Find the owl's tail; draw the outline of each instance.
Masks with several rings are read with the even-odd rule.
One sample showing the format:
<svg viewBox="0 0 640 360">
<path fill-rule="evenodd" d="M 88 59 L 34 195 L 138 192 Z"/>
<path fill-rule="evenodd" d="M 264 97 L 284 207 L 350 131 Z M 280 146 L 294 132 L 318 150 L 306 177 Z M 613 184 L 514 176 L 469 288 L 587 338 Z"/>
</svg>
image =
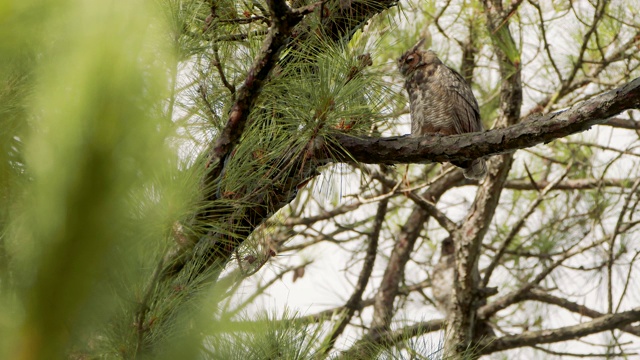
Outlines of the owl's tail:
<svg viewBox="0 0 640 360">
<path fill-rule="evenodd" d="M 470 179 L 481 180 L 485 177 L 487 171 L 486 162 L 484 159 L 474 159 L 470 166 L 463 168 L 463 174 L 466 178 Z"/>
</svg>

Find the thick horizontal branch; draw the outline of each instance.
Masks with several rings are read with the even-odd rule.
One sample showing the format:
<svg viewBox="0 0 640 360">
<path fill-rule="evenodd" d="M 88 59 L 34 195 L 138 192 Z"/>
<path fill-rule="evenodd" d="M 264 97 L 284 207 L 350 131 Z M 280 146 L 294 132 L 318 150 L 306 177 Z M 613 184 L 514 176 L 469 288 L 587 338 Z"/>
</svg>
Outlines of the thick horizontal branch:
<svg viewBox="0 0 640 360">
<path fill-rule="evenodd" d="M 533 146 L 587 130 L 593 125 L 605 123 L 612 117 L 626 110 L 640 108 L 640 77 L 620 87 L 577 104 L 568 109 L 501 129 L 496 129 L 485 132 L 451 136 L 439 136 L 435 135 L 418 137 L 405 136 L 380 138 L 374 137 L 356 137 L 341 133 L 332 134 L 329 143 L 337 143 L 345 152 L 341 157 L 333 152 L 330 156 L 326 153 L 317 154 L 318 158 L 327 161 L 356 161 L 364 163 L 398 164 L 402 163 L 457 162 L 488 156 L 512 152 L 516 150 Z"/>
<path fill-rule="evenodd" d="M 527 332 L 517 335 L 510 335 L 495 339 L 485 340 L 478 345 L 478 350 L 483 354 L 488 354 L 520 347 L 549 343 L 554 343 L 574 339 L 608 330 L 616 329 L 640 320 L 640 307 L 632 310 L 624 312 L 602 316 L 591 321 L 575 325 L 553 329 Z"/>
</svg>

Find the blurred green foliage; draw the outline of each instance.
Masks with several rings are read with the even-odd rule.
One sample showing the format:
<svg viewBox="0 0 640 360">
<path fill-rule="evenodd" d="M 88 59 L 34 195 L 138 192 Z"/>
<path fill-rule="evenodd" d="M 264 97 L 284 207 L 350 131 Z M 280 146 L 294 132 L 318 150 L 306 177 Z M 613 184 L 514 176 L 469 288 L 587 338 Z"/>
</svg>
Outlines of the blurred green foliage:
<svg viewBox="0 0 640 360">
<path fill-rule="evenodd" d="M 4 39 L 0 51 L 2 86 L 0 93 L 2 208 L 0 223 L 3 256 L 1 305 L 4 309 L 0 324 L 3 334 L 0 346 L 0 357 L 18 359 L 54 359 L 82 353 L 100 342 L 99 330 L 104 329 L 123 305 L 136 301 L 135 294 L 157 255 L 163 248 L 173 219 L 178 218 L 183 205 L 190 196 L 175 178 L 185 175 L 177 173 L 177 157 L 167 141 L 174 127 L 165 102 L 171 97 L 170 74 L 176 63 L 174 51 L 162 37 L 170 31 L 157 5 L 146 1 L 98 2 L 79 1 L 12 1 L 0 7 L 0 34 Z"/>
<path fill-rule="evenodd" d="M 0 307 L 0 358 L 25 359 L 88 358 L 195 358 L 204 354 L 215 359 L 233 354 L 258 358 L 265 354 L 296 353 L 298 358 L 309 358 L 322 349 L 316 345 L 319 328 L 293 327 L 286 319 L 276 323 L 260 317 L 248 338 L 223 332 L 231 324 L 220 319 L 216 304 L 238 279 L 202 291 L 204 280 L 182 279 L 161 283 L 155 274 L 178 232 L 200 233 L 213 228 L 231 234 L 223 223 L 202 225 L 191 220 L 200 205 L 201 166 L 179 137 L 187 124 L 195 128 L 192 114 L 206 115 L 210 122 L 204 127 L 215 132 L 224 124 L 224 113 L 233 99 L 220 84 L 205 85 L 212 54 L 205 50 L 209 35 L 202 28 L 209 8 L 201 2 L 166 0 L 158 1 L 96 2 L 77 0 L 13 1 L 0 6 L 0 36 L 7 40 L 0 44 L 0 240 Z M 281 155 L 304 151 L 309 140 L 338 127 L 362 133 L 370 131 L 370 123 L 381 119 L 380 112 L 386 107 L 384 82 L 374 83 L 382 75 L 348 74 L 361 65 L 347 49 L 327 49 L 311 54 L 284 54 L 298 59 L 267 85 L 244 137 L 259 141 L 245 140 L 238 148 L 217 191 L 249 193 L 273 181 L 273 172 L 284 166 Z M 222 43 L 217 49 L 232 83 L 237 86 L 262 44 L 252 40 L 236 49 Z M 184 107 L 178 94 L 201 80 L 200 87 L 207 86 L 209 106 L 194 100 L 199 110 Z M 201 79 L 180 75 L 180 66 L 190 62 Z M 226 341 L 246 344 L 242 347 L 218 346 Z M 217 8 L 223 12 L 234 4 L 225 1 Z M 233 206 L 252 205 L 239 197 Z M 317 61 L 314 72 L 309 69 L 309 60 Z M 201 59 L 206 66 L 198 68 Z"/>
</svg>

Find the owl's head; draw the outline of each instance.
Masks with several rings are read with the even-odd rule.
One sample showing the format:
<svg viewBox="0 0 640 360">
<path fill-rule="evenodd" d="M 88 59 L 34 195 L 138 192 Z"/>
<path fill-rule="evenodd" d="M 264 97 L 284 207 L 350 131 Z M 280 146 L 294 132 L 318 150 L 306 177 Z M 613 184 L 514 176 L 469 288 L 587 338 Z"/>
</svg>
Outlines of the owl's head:
<svg viewBox="0 0 640 360">
<path fill-rule="evenodd" d="M 434 51 L 426 50 L 422 50 L 421 48 L 424 44 L 426 38 L 422 38 L 418 43 L 404 53 L 398 60 L 398 67 L 400 72 L 403 76 L 407 77 L 417 69 L 424 66 L 434 64 L 441 63 Z"/>
<path fill-rule="evenodd" d="M 441 257 L 447 256 L 449 255 L 453 255 L 455 251 L 455 245 L 451 237 L 450 236 L 441 241 Z"/>
</svg>

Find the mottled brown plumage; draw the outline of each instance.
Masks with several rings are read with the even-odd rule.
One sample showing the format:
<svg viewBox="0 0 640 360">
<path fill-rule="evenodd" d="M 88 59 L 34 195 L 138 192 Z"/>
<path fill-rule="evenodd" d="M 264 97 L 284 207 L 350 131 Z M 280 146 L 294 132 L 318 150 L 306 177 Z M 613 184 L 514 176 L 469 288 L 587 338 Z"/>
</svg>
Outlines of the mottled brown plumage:
<svg viewBox="0 0 640 360">
<path fill-rule="evenodd" d="M 405 86 L 409 95 L 412 124 L 411 136 L 418 136 L 426 134 L 452 135 L 473 132 L 479 132 L 484 130 L 480 117 L 478 104 L 469 85 L 459 73 L 443 64 L 433 51 L 421 49 L 425 39 L 423 39 L 402 55 L 398 61 L 399 70 L 406 80 Z M 486 163 L 481 159 L 453 164 L 463 168 L 465 177 L 472 179 L 482 179 L 486 173 Z"/>
</svg>

